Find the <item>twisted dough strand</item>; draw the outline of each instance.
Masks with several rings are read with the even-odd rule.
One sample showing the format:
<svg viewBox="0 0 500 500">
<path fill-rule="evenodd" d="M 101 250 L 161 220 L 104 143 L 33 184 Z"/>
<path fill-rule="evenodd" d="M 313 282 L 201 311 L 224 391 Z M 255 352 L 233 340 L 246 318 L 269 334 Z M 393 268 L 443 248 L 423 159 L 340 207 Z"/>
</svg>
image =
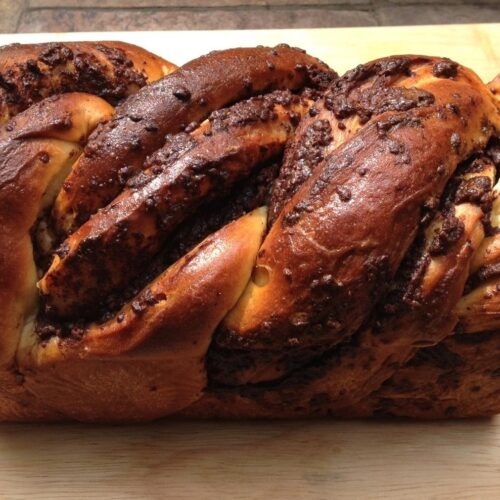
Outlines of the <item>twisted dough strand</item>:
<svg viewBox="0 0 500 500">
<path fill-rule="evenodd" d="M 490 92 L 470 70 L 459 67 L 453 80 L 433 76 L 433 68 L 441 61 L 415 57 L 399 71 L 411 71 L 412 61 L 419 67 L 418 73 L 423 80 L 420 88 L 433 96 L 432 102 L 420 107 L 417 100 L 411 110 L 398 111 L 399 101 L 360 129 L 354 137 L 334 150 L 284 207 L 270 231 L 259 253 L 256 268 L 266 274 L 265 284 L 251 283 L 240 302 L 225 321 L 225 334 L 218 340 L 223 345 L 278 349 L 293 342 L 300 345 L 333 344 L 347 338 L 362 325 L 385 288 L 379 285 L 392 279 L 417 232 L 422 207 L 439 197 L 458 164 L 472 153 L 483 148 L 500 123 L 497 107 Z"/>
<path fill-rule="evenodd" d="M 327 66 L 300 50 L 283 45 L 271 49 L 266 47 L 232 49 L 211 53 L 189 62 L 178 70 L 157 82 L 142 89 L 118 107 L 115 118 L 93 136 L 89 142 L 84 155 L 72 171 L 54 205 L 55 222 L 60 232 L 66 234 L 73 231 L 99 209 L 107 204 L 120 192 L 119 171 L 126 166 L 130 175 L 141 169 L 147 156 L 162 146 L 166 134 L 178 132 L 204 119 L 213 111 L 219 109 L 243 98 L 277 89 L 298 89 L 308 84 L 322 86 L 329 82 L 335 75 Z"/>
<path fill-rule="evenodd" d="M 232 188 L 236 182 L 247 177 L 255 167 L 277 156 L 293 133 L 295 124 L 308 109 L 308 101 L 283 91 L 237 104 L 227 110 L 225 119 L 214 117 L 212 123 L 192 132 L 181 152 L 173 151 L 170 142 L 149 161 L 150 168 L 139 178 L 138 185 L 126 189 L 111 203 L 71 235 L 62 245 L 63 251 L 55 257 L 49 270 L 39 282 L 40 289 L 45 296 L 47 307 L 59 317 L 83 316 L 101 298 L 124 285 L 138 274 L 151 257 L 157 253 L 172 231 L 204 201 L 212 199 Z M 129 266 L 132 260 L 136 266 Z"/>
</svg>

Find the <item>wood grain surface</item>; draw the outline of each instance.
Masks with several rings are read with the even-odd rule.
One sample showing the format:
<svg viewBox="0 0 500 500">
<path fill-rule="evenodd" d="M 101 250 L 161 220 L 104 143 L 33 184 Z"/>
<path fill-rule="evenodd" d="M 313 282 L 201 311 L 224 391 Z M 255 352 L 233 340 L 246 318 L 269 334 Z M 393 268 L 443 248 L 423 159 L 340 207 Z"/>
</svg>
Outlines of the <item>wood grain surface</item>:
<svg viewBox="0 0 500 500">
<path fill-rule="evenodd" d="M 169 421 L 140 426 L 113 427 L 73 425 L 0 425 L 0 499 L 12 500 L 31 498 L 43 500 L 76 499 L 345 499 L 500 499 L 500 418 L 490 420 L 431 422 L 387 421 L 331 421 L 327 420 L 252 422 Z M 475 69 L 483 79 L 488 80 L 500 71 L 500 24 L 487 25 L 220 32 L 79 33 L 66 34 L 0 35 L 0 44 L 56 40 L 119 39 L 139 44 L 177 63 L 182 63 L 209 50 L 225 47 L 285 42 L 302 47 L 326 61 L 340 72 L 375 57 L 399 53 L 419 53 L 447 56 Z"/>
<path fill-rule="evenodd" d="M 500 419 L 493 420 L 433 422 L 385 421 L 335 421 L 331 420 L 270 422 L 188 422 L 172 421 L 132 427 L 114 427 L 71 425 L 36 426 L 24 425 L 4 425 L 0 429 L 0 497 L 10 499 L 36 498 L 42 500 L 75 499 L 242 499 L 396 499 L 500 499 Z"/>
</svg>

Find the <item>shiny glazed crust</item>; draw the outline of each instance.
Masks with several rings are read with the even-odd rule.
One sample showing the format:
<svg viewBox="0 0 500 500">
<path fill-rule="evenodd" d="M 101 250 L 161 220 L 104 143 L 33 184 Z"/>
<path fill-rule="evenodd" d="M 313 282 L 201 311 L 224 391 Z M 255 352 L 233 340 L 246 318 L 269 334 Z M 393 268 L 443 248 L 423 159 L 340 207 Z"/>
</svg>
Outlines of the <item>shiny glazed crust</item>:
<svg viewBox="0 0 500 500">
<path fill-rule="evenodd" d="M 299 50 L 284 46 L 273 48 L 232 49 L 211 53 L 189 62 L 167 77 L 145 87 L 119 106 L 114 119 L 95 133 L 90 140 L 84 154 L 66 181 L 64 187 L 55 203 L 54 210 L 59 230 L 66 233 L 71 232 L 99 209 L 111 201 L 120 192 L 119 171 L 126 165 L 128 175 L 132 175 L 141 169 L 147 156 L 163 145 L 165 135 L 193 128 L 213 111 L 246 97 L 276 89 L 298 89 L 316 80 L 321 85 L 321 79 L 330 76 L 329 70 L 323 63 Z M 91 181 L 100 187 L 97 191 L 89 186 Z"/>
<path fill-rule="evenodd" d="M 116 110 L 90 88 L 46 91 L 58 94 L 35 103 L 3 125 L 0 134 L 0 332 L 0 420 L 145 421 L 172 415 L 190 417 L 400 416 L 431 418 L 482 416 L 500 412 L 500 318 L 498 277 L 500 272 L 500 185 L 497 173 L 500 163 L 498 78 L 486 86 L 472 71 L 445 58 L 418 56 L 388 57 L 362 65 L 340 77 L 317 59 L 285 45 L 274 48 L 229 49 L 201 57 L 141 89 L 132 81 Z M 19 69 L 35 54 L 60 53 L 60 46 L 14 47 Z M 70 46 L 73 53 L 102 49 L 85 43 Z M 43 81 L 53 81 L 55 72 L 46 61 Z M 151 55 L 150 75 L 163 66 Z"/>
<path fill-rule="evenodd" d="M 29 45 L 13 44 L 0 48 L 0 123 L 4 123 L 11 117 L 44 98 L 66 92 L 87 92 L 101 97 L 115 105 L 126 97 L 145 85 L 159 79 L 177 68 L 173 64 L 137 46 L 117 41 L 103 41 L 101 42 L 76 42 L 33 44 Z"/>
</svg>

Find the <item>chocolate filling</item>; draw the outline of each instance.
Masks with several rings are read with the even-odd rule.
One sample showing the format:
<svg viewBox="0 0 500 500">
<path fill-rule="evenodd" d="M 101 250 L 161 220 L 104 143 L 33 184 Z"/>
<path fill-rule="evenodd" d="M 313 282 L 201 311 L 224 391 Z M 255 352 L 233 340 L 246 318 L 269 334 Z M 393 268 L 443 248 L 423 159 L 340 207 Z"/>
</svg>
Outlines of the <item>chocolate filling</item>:
<svg viewBox="0 0 500 500">
<path fill-rule="evenodd" d="M 0 75 L 0 108 L 11 107 L 11 115 L 16 114 L 26 109 L 34 103 L 52 95 L 76 91 L 84 92 L 100 96 L 115 105 L 125 98 L 132 90 L 137 90 L 146 84 L 146 77 L 139 71 L 135 69 L 132 62 L 121 49 L 97 44 L 96 49 L 104 54 L 109 62 L 109 66 L 100 62 L 98 58 L 90 52 L 74 49 L 62 43 L 51 43 L 37 58 L 9 66 Z"/>
</svg>

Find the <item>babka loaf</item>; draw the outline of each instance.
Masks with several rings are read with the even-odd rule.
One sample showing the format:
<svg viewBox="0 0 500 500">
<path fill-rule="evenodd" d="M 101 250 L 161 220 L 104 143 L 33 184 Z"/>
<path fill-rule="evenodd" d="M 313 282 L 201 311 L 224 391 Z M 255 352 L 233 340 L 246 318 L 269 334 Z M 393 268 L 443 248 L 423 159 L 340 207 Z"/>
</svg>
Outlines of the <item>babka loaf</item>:
<svg viewBox="0 0 500 500">
<path fill-rule="evenodd" d="M 363 64 L 341 76 L 323 62 L 289 45 L 222 50 L 208 54 L 178 67 L 141 49 L 117 42 L 9 46 L 0 50 L 0 154 L 0 420 L 43 421 L 70 420 L 110 422 L 145 421 L 173 415 L 191 417 L 401 416 L 423 418 L 486 416 L 500 413 L 500 205 L 497 169 L 500 165 L 500 80 L 485 85 L 474 72 L 447 58 L 409 55 L 389 57 Z"/>
</svg>

